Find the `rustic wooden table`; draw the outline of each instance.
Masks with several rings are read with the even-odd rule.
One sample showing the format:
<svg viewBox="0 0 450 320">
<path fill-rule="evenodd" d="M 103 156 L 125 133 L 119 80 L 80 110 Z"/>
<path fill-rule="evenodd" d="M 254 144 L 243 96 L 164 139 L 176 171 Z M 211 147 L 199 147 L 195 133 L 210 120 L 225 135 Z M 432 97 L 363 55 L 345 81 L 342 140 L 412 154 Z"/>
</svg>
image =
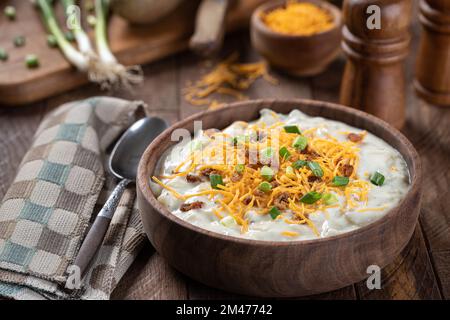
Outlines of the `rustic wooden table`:
<svg viewBox="0 0 450 320">
<path fill-rule="evenodd" d="M 307 298 L 322 299 L 450 299 L 450 198 L 448 194 L 450 187 L 450 110 L 428 105 L 416 98 L 412 86 L 415 56 L 420 32 L 420 27 L 415 17 L 413 28 L 413 41 L 410 55 L 407 61 L 407 106 L 408 120 L 403 131 L 420 153 L 423 163 L 424 177 L 422 210 L 419 223 L 412 239 L 399 257 L 382 271 L 382 290 L 368 290 L 364 281 L 333 292 Z M 225 299 L 238 298 L 238 296 L 212 289 L 187 278 L 173 270 L 147 243 L 139 256 L 120 282 L 113 294 L 113 299 Z M 181 91 L 187 80 L 196 80 L 205 69 L 201 62 L 188 52 L 145 67 L 146 82 L 132 94 L 123 92 L 115 93 L 119 97 L 144 100 L 148 105 L 148 112 L 166 118 L 172 123 L 204 108 L 191 106 L 183 100 Z M 29 146 L 34 132 L 43 116 L 50 110 L 64 102 L 102 94 L 96 87 L 90 85 L 29 106 L 12 108 L 0 108 L 0 200 L 14 178 L 18 164 Z M 337 102 L 344 61 L 341 57 L 324 73 L 313 78 L 297 79 L 273 72 L 280 82 L 276 87 L 259 79 L 247 93 L 250 98 L 287 98 L 291 97 L 323 100 Z M 251 50 L 247 32 L 241 32 L 228 37 L 225 52 L 239 51 L 243 61 L 253 61 L 260 58 Z"/>
</svg>

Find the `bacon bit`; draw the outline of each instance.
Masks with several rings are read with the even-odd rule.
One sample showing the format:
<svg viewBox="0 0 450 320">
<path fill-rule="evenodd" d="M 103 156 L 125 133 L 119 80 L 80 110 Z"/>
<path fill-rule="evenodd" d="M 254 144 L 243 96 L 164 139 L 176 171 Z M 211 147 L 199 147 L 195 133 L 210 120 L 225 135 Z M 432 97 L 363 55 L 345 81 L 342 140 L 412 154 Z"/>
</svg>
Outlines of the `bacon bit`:
<svg viewBox="0 0 450 320">
<path fill-rule="evenodd" d="M 208 177 L 212 174 L 219 174 L 221 173 L 217 170 L 212 168 L 205 168 L 200 171 L 200 174 L 205 177 L 210 178 Z"/>
<path fill-rule="evenodd" d="M 262 166 L 259 164 L 249 164 L 246 166 L 252 169 L 256 170 Z"/>
<path fill-rule="evenodd" d="M 195 183 L 200 182 L 202 181 L 201 177 L 197 176 L 198 175 L 188 174 L 186 177 L 187 182 L 191 183 Z"/>
<path fill-rule="evenodd" d="M 245 197 L 242 201 L 245 205 L 251 204 L 250 203 L 252 199 L 252 197 L 250 196 Z"/>
<path fill-rule="evenodd" d="M 342 167 L 342 172 L 345 177 L 350 177 L 352 174 L 354 169 L 352 165 L 344 164 Z"/>
<path fill-rule="evenodd" d="M 193 209 L 199 209 L 203 207 L 204 203 L 200 201 L 194 201 L 196 202 L 188 203 L 183 203 L 180 208 L 180 209 L 182 212 L 186 212 Z"/>
<path fill-rule="evenodd" d="M 360 134 L 350 133 L 349 133 L 347 137 L 351 142 L 357 143 L 361 141 L 362 141 L 362 140 L 364 136 Z"/>
<path fill-rule="evenodd" d="M 320 156 L 318 153 L 313 150 L 308 146 L 308 147 L 303 150 L 300 151 L 301 154 L 305 154 L 306 156 L 306 160 L 310 161 Z"/>
<path fill-rule="evenodd" d="M 274 204 L 278 209 L 283 210 L 287 209 L 287 208 L 289 204 L 289 193 L 285 192 L 283 192 L 276 197 L 274 201 Z"/>
<path fill-rule="evenodd" d="M 312 183 L 318 181 L 322 180 L 320 179 L 322 178 L 313 175 L 309 175 L 311 176 L 308 176 L 308 182 Z"/>
<path fill-rule="evenodd" d="M 260 197 L 265 195 L 266 194 L 262 191 L 258 189 L 255 189 L 253 192 L 254 195 Z"/>
<path fill-rule="evenodd" d="M 230 179 L 232 183 L 233 182 L 237 182 L 241 180 L 242 178 L 242 174 L 240 174 L 236 172 L 234 172 Z"/>
</svg>

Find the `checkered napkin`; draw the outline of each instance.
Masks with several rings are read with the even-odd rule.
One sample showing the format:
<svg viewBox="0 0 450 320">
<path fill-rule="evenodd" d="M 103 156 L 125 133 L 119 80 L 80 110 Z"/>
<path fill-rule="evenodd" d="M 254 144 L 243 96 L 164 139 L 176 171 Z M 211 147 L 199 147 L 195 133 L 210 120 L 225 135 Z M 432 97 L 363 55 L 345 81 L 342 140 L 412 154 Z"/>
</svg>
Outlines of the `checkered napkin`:
<svg viewBox="0 0 450 320">
<path fill-rule="evenodd" d="M 4 197 L 0 207 L 0 295 L 17 299 L 108 299 L 115 286 L 136 256 L 145 238 L 135 202 L 135 186 L 130 186 L 123 195 L 102 245 L 84 279 L 77 284 L 76 273 L 68 272 L 92 221 L 116 183 L 104 170 L 105 153 L 107 149 L 123 130 L 136 120 L 137 113 L 143 110 L 141 102 L 131 102 L 109 97 L 96 97 L 91 99 L 64 104 L 46 117 L 35 134 L 33 145 L 21 162 L 16 178 Z M 72 280 L 70 289 L 66 288 L 67 279 Z"/>
</svg>

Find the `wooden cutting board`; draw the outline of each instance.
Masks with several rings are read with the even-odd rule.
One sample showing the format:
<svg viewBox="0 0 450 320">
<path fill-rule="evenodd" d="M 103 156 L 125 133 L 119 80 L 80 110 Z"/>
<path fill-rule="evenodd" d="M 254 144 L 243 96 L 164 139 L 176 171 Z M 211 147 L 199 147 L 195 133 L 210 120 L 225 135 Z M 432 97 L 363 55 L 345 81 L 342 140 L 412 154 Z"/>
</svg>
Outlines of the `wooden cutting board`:
<svg viewBox="0 0 450 320">
<path fill-rule="evenodd" d="M 13 105 L 21 105 L 33 102 L 74 88 L 88 82 L 87 77 L 70 66 L 58 49 L 49 48 L 46 42 L 47 33 L 40 19 L 39 13 L 28 1 L 20 0 L 0 1 L 0 46 L 9 52 L 9 60 L 5 62 L 0 62 L 0 106 Z M 110 42 L 112 50 L 120 62 L 126 65 L 131 65 L 148 63 L 186 49 L 188 45 L 189 38 L 193 31 L 196 12 L 199 2 L 195 0 L 187 0 L 173 13 L 155 24 L 147 26 L 131 26 L 117 15 L 112 17 L 109 28 Z M 268 0 L 242 0 L 235 3 L 230 10 L 227 20 L 227 27 L 229 31 L 248 25 L 249 18 L 255 7 Z M 26 68 L 23 57 L 31 53 L 38 55 L 41 64 L 39 68 L 31 70 Z M 3 10 L 6 5 L 14 5 L 17 10 L 17 20 L 12 22 L 3 15 Z M 13 38 L 18 35 L 25 35 L 27 41 L 25 47 L 15 48 L 12 42 Z"/>
</svg>

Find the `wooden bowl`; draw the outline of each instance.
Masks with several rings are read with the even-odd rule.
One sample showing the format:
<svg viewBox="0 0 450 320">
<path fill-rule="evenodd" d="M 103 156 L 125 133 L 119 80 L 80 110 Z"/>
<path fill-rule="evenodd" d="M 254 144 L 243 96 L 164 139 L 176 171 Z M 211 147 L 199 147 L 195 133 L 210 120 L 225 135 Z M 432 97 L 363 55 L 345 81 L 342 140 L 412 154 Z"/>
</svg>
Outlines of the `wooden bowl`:
<svg viewBox="0 0 450 320">
<path fill-rule="evenodd" d="M 272 30 L 262 21 L 261 16 L 274 9 L 285 5 L 286 0 L 281 1 L 271 2 L 261 5 L 253 14 L 251 20 L 251 39 L 253 47 L 273 66 L 293 75 L 300 76 L 312 76 L 324 71 L 329 64 L 335 59 L 340 50 L 342 22 L 342 17 L 340 9 L 333 5 L 325 1 L 319 0 L 301 0 L 301 2 L 307 2 L 315 4 L 327 11 L 334 19 L 334 27 L 329 30 L 308 36 L 288 35 L 276 32 Z"/>
<path fill-rule="evenodd" d="M 421 173 L 419 156 L 409 141 L 398 131 L 380 119 L 358 110 L 326 102 L 290 99 L 292 100 L 258 100 L 236 103 L 220 109 L 197 114 L 173 125 L 159 136 L 146 150 L 140 162 L 137 180 L 137 191 L 138 201 L 145 232 L 158 253 L 166 259 L 170 265 L 194 279 L 208 285 L 228 291 L 246 295 L 272 297 L 290 297 L 314 294 L 337 289 L 359 281 L 369 276 L 366 269 L 373 264 L 383 267 L 392 262 L 408 242 L 414 230 L 419 213 L 421 189 Z M 154 174 L 155 166 L 161 155 L 176 142 L 171 141 L 171 135 L 176 129 L 184 128 L 192 132 L 194 121 L 201 120 L 204 128 L 224 128 L 237 120 L 250 121 L 259 117 L 259 111 L 263 108 L 270 108 L 276 112 L 287 113 L 294 109 L 298 109 L 312 116 L 320 116 L 344 122 L 356 127 L 364 129 L 383 139 L 399 151 L 407 162 L 411 179 L 410 189 L 403 200 L 382 218 L 369 225 L 347 233 L 331 237 L 312 240 L 283 242 L 250 240 L 232 237 L 205 230 L 191 224 L 175 216 L 155 198 L 149 186 L 150 177 Z"/>
</svg>

